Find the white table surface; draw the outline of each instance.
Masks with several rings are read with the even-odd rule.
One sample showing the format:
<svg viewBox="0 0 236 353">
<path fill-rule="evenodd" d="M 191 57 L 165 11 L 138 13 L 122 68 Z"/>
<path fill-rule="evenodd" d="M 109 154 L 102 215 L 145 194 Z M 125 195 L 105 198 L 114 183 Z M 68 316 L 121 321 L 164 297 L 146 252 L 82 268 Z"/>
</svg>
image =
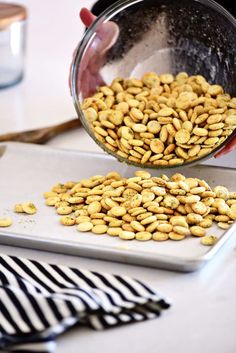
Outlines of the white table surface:
<svg viewBox="0 0 236 353">
<path fill-rule="evenodd" d="M 236 294 L 236 236 L 234 235 L 214 260 L 198 272 L 187 274 L 121 264 L 32 250 L 0 245 L 0 252 L 12 255 L 22 256 L 39 260 L 102 271 L 129 275 L 140 279 L 157 289 L 170 299 L 173 304 L 172 308 L 164 313 L 161 318 L 142 323 L 125 326 L 103 332 L 95 332 L 88 329 L 73 329 L 58 339 L 57 353 L 91 352 L 116 353 L 120 352 L 127 353 L 131 350 L 136 353 L 148 352 L 153 353 L 169 353 L 173 352 L 192 353 L 236 353 L 236 306 L 235 302 Z M 68 88 L 68 72 L 73 50 L 83 33 L 83 28 L 78 19 L 79 10 L 86 3 L 79 0 L 50 1 L 46 2 L 25 0 L 19 2 L 26 5 L 29 11 L 29 24 L 28 29 L 26 74 L 23 82 L 11 88 L 0 91 L 0 133 L 35 128 L 65 121 L 75 116 L 75 112 Z M 82 130 L 70 132 L 53 139 L 49 144 L 56 147 L 92 151 L 100 151 L 99 147 Z M 236 150 L 221 159 L 212 159 L 209 163 L 217 165 L 231 166 L 236 164 Z M 87 6 L 91 5 L 93 1 L 86 1 Z"/>
</svg>

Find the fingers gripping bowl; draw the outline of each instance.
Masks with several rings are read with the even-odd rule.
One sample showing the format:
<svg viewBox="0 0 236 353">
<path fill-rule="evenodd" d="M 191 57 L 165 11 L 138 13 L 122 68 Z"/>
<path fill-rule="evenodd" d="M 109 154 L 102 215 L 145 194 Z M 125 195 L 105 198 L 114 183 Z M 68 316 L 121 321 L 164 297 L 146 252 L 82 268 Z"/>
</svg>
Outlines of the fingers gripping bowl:
<svg viewBox="0 0 236 353">
<path fill-rule="evenodd" d="M 113 155 L 121 161 L 138 166 L 153 168 L 167 168 L 195 163 L 211 157 L 234 137 L 236 132 L 236 85 L 236 20 L 220 6 L 212 1 L 194 1 L 189 4 L 188 0 L 172 1 L 160 1 L 119 1 L 100 16 L 86 33 L 76 53 L 72 67 L 72 94 L 78 115 L 87 132 L 105 151 Z"/>
</svg>

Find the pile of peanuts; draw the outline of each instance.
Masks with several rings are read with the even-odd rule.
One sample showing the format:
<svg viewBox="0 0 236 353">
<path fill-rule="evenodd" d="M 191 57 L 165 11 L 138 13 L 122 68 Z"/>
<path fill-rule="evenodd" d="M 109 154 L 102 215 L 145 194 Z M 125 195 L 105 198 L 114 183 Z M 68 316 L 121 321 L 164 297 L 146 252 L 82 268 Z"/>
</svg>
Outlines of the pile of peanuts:
<svg viewBox="0 0 236 353">
<path fill-rule="evenodd" d="M 146 166 L 154 165 L 159 167 L 182 165 L 207 155 L 224 142 L 227 137 L 232 133 L 236 126 L 236 99 L 225 93 L 221 85 L 210 85 L 202 75 L 188 76 L 187 72 L 182 72 L 175 76 L 168 74 L 158 75 L 152 72 L 143 75 L 141 79 L 132 78 L 128 79 L 120 78 L 114 79 L 110 86 L 102 86 L 97 88 L 97 92 L 91 97 L 86 98 L 82 105 L 83 112 L 96 138 L 102 146 L 121 159 L 123 158 L 131 163 Z"/>
<path fill-rule="evenodd" d="M 106 175 L 96 175 L 78 182 L 67 182 L 63 184 L 56 184 L 51 191 L 44 193 L 46 205 L 55 207 L 58 214 L 62 216 L 60 220 L 61 224 L 68 226 L 77 225 L 78 232 L 86 232 L 90 231 L 96 234 L 106 234 L 119 237 L 120 239 L 129 240 L 135 239 L 141 241 L 153 240 L 162 241 L 169 239 L 176 240 L 181 240 L 191 235 L 201 237 L 206 236 L 206 229 L 211 227 L 214 220 L 221 229 L 228 229 L 236 218 L 236 192 L 229 192 L 225 186 L 216 186 L 213 190 L 204 179 L 188 178 L 181 174 L 177 173 L 170 178 L 164 174 L 159 177 L 152 176 L 149 172 L 141 170 L 135 172 L 135 177 L 123 178 L 118 172 L 111 172 Z M 211 245 L 217 238 L 211 235 L 203 239 L 203 244 Z"/>
</svg>

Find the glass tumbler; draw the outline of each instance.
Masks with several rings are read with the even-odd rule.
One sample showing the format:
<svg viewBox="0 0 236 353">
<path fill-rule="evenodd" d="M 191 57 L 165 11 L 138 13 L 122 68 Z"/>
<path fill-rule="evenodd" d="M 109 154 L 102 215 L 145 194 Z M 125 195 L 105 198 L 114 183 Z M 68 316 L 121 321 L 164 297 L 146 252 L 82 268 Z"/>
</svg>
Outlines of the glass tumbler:
<svg viewBox="0 0 236 353">
<path fill-rule="evenodd" d="M 226 93 L 236 98 L 236 19 L 221 6 L 211 0 L 127 0 L 117 2 L 100 15 L 90 28 L 86 32 L 76 51 L 72 67 L 71 83 L 73 100 L 78 116 L 87 132 L 107 153 L 111 154 L 121 161 L 138 166 L 140 165 L 117 155 L 97 139 L 82 111 L 81 106 L 84 98 L 94 93 L 97 85 L 110 84 L 114 78 L 119 77 L 128 78 L 132 77 L 139 78 L 146 72 L 154 71 L 158 74 L 167 73 L 175 74 L 184 71 L 191 75 L 203 75 L 209 82 L 221 85 Z M 220 145 L 207 155 L 190 162 L 185 162 L 184 165 L 195 164 L 209 158 L 219 150 L 236 134 L 236 128 L 231 135 Z M 142 164 L 141 167 L 156 168 L 161 168 L 156 166 Z M 104 42 L 104 31 L 108 31 L 107 42 Z M 115 32 L 114 25 L 120 30 Z M 114 37 L 109 39 L 109 34 Z"/>
</svg>

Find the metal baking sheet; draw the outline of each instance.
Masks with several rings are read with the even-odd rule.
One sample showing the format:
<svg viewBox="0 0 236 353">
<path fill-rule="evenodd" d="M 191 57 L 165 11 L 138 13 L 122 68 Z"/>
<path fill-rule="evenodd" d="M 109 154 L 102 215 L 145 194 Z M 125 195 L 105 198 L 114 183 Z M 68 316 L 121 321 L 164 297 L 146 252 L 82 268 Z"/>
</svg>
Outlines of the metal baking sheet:
<svg viewBox="0 0 236 353">
<path fill-rule="evenodd" d="M 147 242 L 131 241 L 124 241 L 116 237 L 111 237 L 107 235 L 97 235 L 90 233 L 79 233 L 75 227 L 64 227 L 60 225 L 59 218 L 54 209 L 44 205 L 43 191 L 47 191 L 58 182 L 65 182 L 70 180 L 77 181 L 82 178 L 87 178 L 96 174 L 105 174 L 113 170 L 120 172 L 124 177 L 132 176 L 136 168 L 117 162 L 114 158 L 104 154 L 80 152 L 76 151 L 57 149 L 49 147 L 17 143 L 1 143 L 0 148 L 0 216 L 10 216 L 13 220 L 13 225 L 8 228 L 0 228 L 0 242 L 3 244 L 40 249 L 70 254 L 135 264 L 177 270 L 186 272 L 196 270 L 201 267 L 216 256 L 219 250 L 228 238 L 236 234 L 236 224 L 226 231 L 220 229 L 215 226 L 208 230 L 208 234 L 216 234 L 220 240 L 212 247 L 207 247 L 200 244 L 200 238 L 191 237 L 179 242 L 172 241 L 162 242 L 151 241 Z M 188 176 L 201 178 L 207 180 L 211 186 L 218 185 L 226 185 L 230 191 L 236 191 L 236 170 L 232 168 L 223 168 L 201 165 L 203 166 L 183 167 L 164 172 L 169 175 L 175 172 L 181 172 Z M 14 204 L 32 200 L 38 207 L 37 214 L 30 216 L 13 213 Z M 151 170 L 152 175 L 160 175 L 159 170 Z"/>
</svg>

